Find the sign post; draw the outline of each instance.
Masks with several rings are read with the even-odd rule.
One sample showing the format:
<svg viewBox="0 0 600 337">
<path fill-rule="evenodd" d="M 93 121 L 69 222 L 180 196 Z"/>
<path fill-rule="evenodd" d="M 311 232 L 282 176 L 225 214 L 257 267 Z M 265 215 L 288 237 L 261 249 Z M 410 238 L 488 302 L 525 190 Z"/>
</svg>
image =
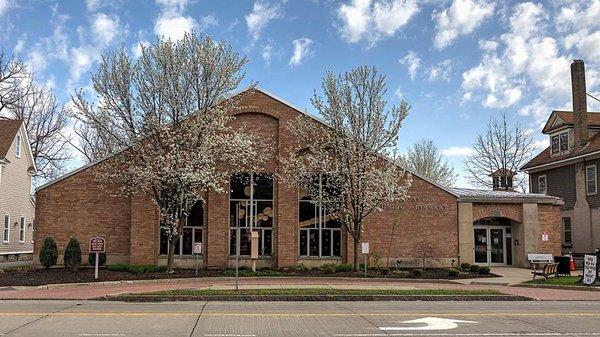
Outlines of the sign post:
<svg viewBox="0 0 600 337">
<path fill-rule="evenodd" d="M 365 279 L 367 276 L 367 263 L 368 265 L 367 257 L 369 253 L 369 243 L 363 243 L 361 244 L 362 252 L 364 254 L 365 260 L 364 271 Z"/>
<path fill-rule="evenodd" d="M 195 275 L 198 276 L 198 272 L 199 258 L 200 254 L 202 254 L 202 243 L 200 242 L 195 242 L 193 248 L 193 252 L 196 256 L 196 262 Z"/>
<path fill-rule="evenodd" d="M 251 234 L 251 252 L 252 268 L 253 272 L 256 272 L 256 263 L 259 256 L 259 235 L 258 231 L 252 231 Z"/>
<path fill-rule="evenodd" d="M 585 285 L 590 285 L 594 284 L 597 280 L 598 271 L 597 270 L 597 255 L 587 255 L 587 253 L 584 257 L 584 266 L 582 283 Z"/>
<path fill-rule="evenodd" d="M 99 257 L 100 253 L 105 253 L 105 239 L 99 236 L 95 236 L 95 237 L 90 238 L 89 245 L 89 253 L 95 253 L 95 279 L 99 278 L 98 277 L 99 261 Z"/>
</svg>

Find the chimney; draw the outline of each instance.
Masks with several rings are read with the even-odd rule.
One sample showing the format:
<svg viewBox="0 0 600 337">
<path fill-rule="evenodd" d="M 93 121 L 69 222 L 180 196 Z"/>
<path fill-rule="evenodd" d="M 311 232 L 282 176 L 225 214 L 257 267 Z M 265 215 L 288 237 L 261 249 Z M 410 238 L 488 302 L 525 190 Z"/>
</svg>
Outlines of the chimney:
<svg viewBox="0 0 600 337">
<path fill-rule="evenodd" d="M 587 107 L 585 73 L 584 62 L 581 60 L 574 60 L 571 66 L 572 97 L 573 103 L 574 142 L 575 150 L 580 151 L 587 145 L 588 141 Z"/>
</svg>

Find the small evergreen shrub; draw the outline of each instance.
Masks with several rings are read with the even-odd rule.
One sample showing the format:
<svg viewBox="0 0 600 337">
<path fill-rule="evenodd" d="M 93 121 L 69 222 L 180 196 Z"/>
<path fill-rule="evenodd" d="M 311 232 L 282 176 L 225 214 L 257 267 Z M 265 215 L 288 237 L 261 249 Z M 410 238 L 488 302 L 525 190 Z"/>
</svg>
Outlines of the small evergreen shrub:
<svg viewBox="0 0 600 337">
<path fill-rule="evenodd" d="M 44 239 L 39 255 L 39 260 L 41 264 L 47 269 L 54 265 L 57 263 L 58 253 L 57 246 L 55 242 L 52 237 L 48 236 L 44 238 Z"/>
<path fill-rule="evenodd" d="M 107 260 L 106 254 L 104 253 L 100 253 L 99 256 L 99 266 L 105 265 Z M 96 253 L 89 253 L 88 258 L 88 262 L 91 266 L 95 266 L 95 259 Z"/>
<path fill-rule="evenodd" d="M 423 269 L 417 268 L 412 270 L 412 274 L 416 277 L 421 277 L 423 274 Z"/>
<path fill-rule="evenodd" d="M 349 272 L 353 270 L 353 265 L 349 263 L 342 263 L 337 265 L 336 266 L 336 272 Z"/>
<path fill-rule="evenodd" d="M 461 263 L 460 266 L 460 270 L 465 271 L 469 271 L 471 266 L 471 264 L 467 263 Z"/>
<path fill-rule="evenodd" d="M 481 274 L 489 274 L 490 272 L 490 268 L 486 266 L 481 266 L 478 271 L 480 275 Z"/>
<path fill-rule="evenodd" d="M 332 263 L 326 263 L 328 264 L 324 264 L 319 267 L 324 273 L 331 274 L 335 273 L 337 269 L 337 265 Z"/>
<path fill-rule="evenodd" d="M 478 265 L 474 264 L 470 266 L 469 271 L 472 273 L 478 273 L 480 268 L 480 266 Z"/>
<path fill-rule="evenodd" d="M 304 264 L 300 263 L 301 264 L 297 264 L 290 267 L 290 270 L 294 272 L 306 272 L 308 269 Z"/>
<path fill-rule="evenodd" d="M 69 241 L 65 250 L 64 257 L 64 263 L 65 267 L 70 269 L 75 272 L 81 264 L 82 260 L 82 255 L 80 245 L 76 238 L 72 237 Z"/>
<path fill-rule="evenodd" d="M 455 277 L 459 276 L 460 272 L 459 270 L 452 268 L 448 270 L 449 276 L 451 277 Z"/>
</svg>

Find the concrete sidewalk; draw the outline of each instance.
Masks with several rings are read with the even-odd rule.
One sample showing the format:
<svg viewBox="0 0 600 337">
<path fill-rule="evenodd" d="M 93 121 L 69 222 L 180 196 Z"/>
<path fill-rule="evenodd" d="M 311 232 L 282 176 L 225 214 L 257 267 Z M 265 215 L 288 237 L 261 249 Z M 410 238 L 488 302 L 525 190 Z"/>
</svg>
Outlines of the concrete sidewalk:
<svg viewBox="0 0 600 337">
<path fill-rule="evenodd" d="M 483 285 L 503 285 L 507 286 L 512 285 L 517 285 L 527 281 L 533 280 L 532 279 L 531 269 L 514 267 L 502 266 L 504 267 L 491 267 L 490 272 L 494 274 L 499 275 L 501 277 L 485 278 L 480 278 L 466 279 L 456 280 L 454 281 L 462 284 Z"/>
<path fill-rule="evenodd" d="M 240 287 L 245 289 L 262 288 L 294 288 L 305 287 L 322 288 L 326 287 L 344 289 L 462 289 L 466 290 L 487 289 L 497 290 L 502 293 L 529 297 L 540 300 L 600 300 L 600 291 L 590 291 L 538 288 L 512 287 L 491 284 L 487 285 L 476 284 L 445 283 L 422 281 L 417 282 L 381 279 L 325 278 L 258 278 L 249 277 L 240 279 Z M 128 293 L 139 293 L 175 289 L 234 289 L 236 279 L 225 277 L 211 278 L 181 279 L 176 282 L 172 280 L 160 280 L 152 282 L 136 282 L 101 284 L 90 284 L 68 285 L 52 287 L 21 287 L 17 289 L 9 287 L 0 288 L 0 299 L 92 299 L 112 295 Z"/>
</svg>

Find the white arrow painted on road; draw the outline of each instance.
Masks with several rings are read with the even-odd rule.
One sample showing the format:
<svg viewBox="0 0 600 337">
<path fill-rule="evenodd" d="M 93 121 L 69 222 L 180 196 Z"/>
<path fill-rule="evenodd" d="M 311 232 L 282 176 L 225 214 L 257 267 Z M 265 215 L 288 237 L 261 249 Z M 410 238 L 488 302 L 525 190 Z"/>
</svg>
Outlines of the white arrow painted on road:
<svg viewBox="0 0 600 337">
<path fill-rule="evenodd" d="M 391 327 L 380 327 L 379 329 L 386 331 L 411 330 L 448 330 L 453 329 L 458 327 L 457 323 L 461 323 L 474 324 L 478 322 L 473 321 L 469 321 L 453 319 L 449 319 L 432 317 L 427 317 L 423 318 L 406 321 L 401 322 L 407 324 L 426 324 L 422 326 Z"/>
</svg>

